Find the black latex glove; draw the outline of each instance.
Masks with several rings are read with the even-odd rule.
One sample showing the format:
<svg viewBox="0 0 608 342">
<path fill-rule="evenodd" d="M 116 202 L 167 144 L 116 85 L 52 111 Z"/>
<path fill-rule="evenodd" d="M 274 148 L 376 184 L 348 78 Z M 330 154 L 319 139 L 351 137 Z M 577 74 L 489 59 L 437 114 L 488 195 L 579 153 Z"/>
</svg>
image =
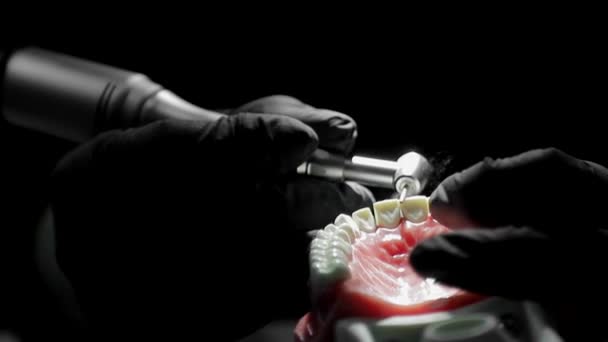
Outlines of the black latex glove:
<svg viewBox="0 0 608 342">
<path fill-rule="evenodd" d="M 608 227 L 603 219 L 608 191 L 608 170 L 598 164 L 577 159 L 556 149 L 532 150 L 510 158 L 493 160 L 487 159 L 462 172 L 449 177 L 431 194 L 431 211 L 436 220 L 457 231 L 426 240 L 417 246 L 411 256 L 411 263 L 417 271 L 426 276 L 433 277 L 444 283 L 485 294 L 540 302 L 557 321 L 557 327 L 564 336 L 577 341 L 583 336 L 601 336 L 593 327 L 603 328 L 594 312 L 607 303 L 608 281 L 605 276 L 608 258 Z"/>
<path fill-rule="evenodd" d="M 141 128 L 104 133 L 71 153 L 59 164 L 53 178 L 53 209 L 56 218 L 57 256 L 60 265 L 73 285 L 86 318 L 96 333 L 129 331 L 125 338 L 160 335 L 167 333 L 197 338 L 218 332 L 223 340 L 233 340 L 246 334 L 266 323 L 276 315 L 294 310 L 299 314 L 305 307 L 300 302 L 306 299 L 306 230 L 322 227 L 342 212 L 349 212 L 370 204 L 373 199 L 368 190 L 357 184 L 338 184 L 294 174 L 294 169 L 318 147 L 344 154 L 349 153 L 356 135 L 356 126 L 352 119 L 343 114 L 313 108 L 289 97 L 270 97 L 248 105 L 214 123 L 170 121 L 156 122 Z M 268 105 L 279 115 L 247 113 L 243 111 L 265 112 Z M 230 329 L 218 328 L 226 323 Z"/>
</svg>

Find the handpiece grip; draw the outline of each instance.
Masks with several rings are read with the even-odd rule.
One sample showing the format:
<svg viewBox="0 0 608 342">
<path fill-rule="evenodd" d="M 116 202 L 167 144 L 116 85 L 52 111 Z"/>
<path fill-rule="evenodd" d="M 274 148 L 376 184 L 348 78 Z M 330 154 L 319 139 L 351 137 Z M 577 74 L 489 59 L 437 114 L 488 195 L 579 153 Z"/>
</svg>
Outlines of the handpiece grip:
<svg viewBox="0 0 608 342">
<path fill-rule="evenodd" d="M 25 48 L 13 52 L 7 60 L 2 88 L 4 101 L 2 111 L 5 119 L 12 124 L 77 142 L 83 142 L 104 131 L 124 128 L 137 127 L 156 120 L 169 118 L 214 120 L 222 116 L 190 104 L 151 80 L 145 75 L 37 48 Z"/>
</svg>

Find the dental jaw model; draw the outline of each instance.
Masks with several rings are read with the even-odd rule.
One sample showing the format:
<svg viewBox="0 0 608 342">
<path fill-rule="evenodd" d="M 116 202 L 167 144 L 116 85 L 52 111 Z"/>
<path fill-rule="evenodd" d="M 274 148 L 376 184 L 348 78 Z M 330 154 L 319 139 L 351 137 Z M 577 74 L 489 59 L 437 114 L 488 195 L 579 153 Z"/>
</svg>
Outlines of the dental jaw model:
<svg viewBox="0 0 608 342">
<path fill-rule="evenodd" d="M 429 237 L 448 232 L 448 228 L 435 221 L 429 211 L 428 199 L 423 196 L 409 196 L 401 194 L 400 199 L 392 199 L 375 202 L 372 208 L 363 208 L 348 215 L 340 214 L 334 221 L 318 232 L 311 242 L 309 254 L 310 292 L 313 305 L 312 311 L 300 319 L 295 332 L 295 341 L 304 342 L 320 341 L 355 342 L 403 342 L 468 341 L 524 342 L 533 341 L 555 342 L 560 340 L 546 324 L 541 311 L 532 304 L 509 301 L 501 298 L 490 298 L 441 285 L 432 280 L 420 277 L 409 264 L 409 254 L 417 243 Z M 416 178 L 408 184 L 425 184 Z"/>
</svg>

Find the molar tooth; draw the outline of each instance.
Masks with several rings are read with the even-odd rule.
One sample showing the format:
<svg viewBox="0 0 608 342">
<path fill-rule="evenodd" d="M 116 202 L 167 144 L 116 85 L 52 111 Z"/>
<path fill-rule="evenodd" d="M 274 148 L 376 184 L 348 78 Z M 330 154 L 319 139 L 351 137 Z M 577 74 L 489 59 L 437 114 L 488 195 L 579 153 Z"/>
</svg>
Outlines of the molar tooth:
<svg viewBox="0 0 608 342">
<path fill-rule="evenodd" d="M 315 254 L 311 254 L 309 260 L 310 263 L 314 265 L 315 264 L 324 264 L 328 262 L 328 259 L 326 255 L 324 254 L 318 254 L 320 255 Z"/>
<path fill-rule="evenodd" d="M 343 281 L 347 280 L 351 275 L 349 267 L 343 251 L 337 248 L 332 248 L 330 249 L 325 249 L 326 254 L 313 261 L 311 259 L 310 268 L 310 273 L 311 287 L 313 298 L 318 298 L 329 289 Z"/>
<path fill-rule="evenodd" d="M 343 226 L 339 226 L 336 235 L 336 237 L 344 241 L 349 244 L 354 242 L 354 238 L 351 238 L 351 236 L 348 232 L 341 228 Z"/>
<path fill-rule="evenodd" d="M 329 240 L 318 238 L 317 238 L 313 240 L 310 245 L 311 249 L 318 248 L 327 248 L 329 245 Z"/>
<path fill-rule="evenodd" d="M 360 232 L 356 226 L 354 227 L 350 225 L 346 224 L 340 224 L 338 228 L 347 234 L 351 243 L 354 243 L 359 236 L 360 236 Z"/>
<path fill-rule="evenodd" d="M 429 204 L 428 197 L 422 196 L 413 196 L 411 197 L 407 197 L 400 206 L 403 216 L 408 220 L 415 223 L 419 223 L 423 222 L 428 218 L 429 214 Z"/>
<path fill-rule="evenodd" d="M 349 256 L 347 256 L 345 251 L 338 247 L 335 247 L 327 251 L 327 254 L 328 260 L 340 259 L 341 260 L 348 261 Z"/>
<path fill-rule="evenodd" d="M 311 263 L 311 270 L 313 274 L 317 273 L 325 273 L 329 271 L 330 269 L 330 261 L 328 260 L 324 260 L 322 261 L 318 261 Z"/>
<path fill-rule="evenodd" d="M 319 230 L 317 233 L 316 239 L 320 239 L 329 240 L 333 237 L 334 234 L 330 232 L 323 230 Z"/>
<path fill-rule="evenodd" d="M 340 239 L 335 239 L 330 242 L 331 247 L 339 249 L 344 252 L 345 256 L 349 258 L 349 260 L 352 253 L 352 249 L 351 245 L 347 243 Z"/>
<path fill-rule="evenodd" d="M 327 253 L 327 249 L 329 248 L 329 244 L 328 244 L 324 246 L 315 246 L 310 248 L 310 252 L 309 252 L 311 256 L 316 255 L 326 255 Z"/>
<path fill-rule="evenodd" d="M 401 218 L 400 211 L 400 203 L 398 199 L 387 199 L 389 200 L 378 201 L 373 204 L 374 212 L 376 220 L 378 227 L 395 228 L 399 223 Z"/>
<path fill-rule="evenodd" d="M 316 269 L 312 268 L 311 279 L 313 296 L 318 296 L 333 286 L 343 281 L 347 280 L 351 276 L 350 271 L 346 265 L 346 267 L 342 264 L 337 264 L 330 268 Z"/>
<path fill-rule="evenodd" d="M 347 270 L 349 269 L 348 265 L 348 261 L 347 261 L 343 259 L 335 258 L 336 259 L 331 259 L 329 262 L 330 267 L 335 268 L 346 268 Z"/>
<path fill-rule="evenodd" d="M 373 214 L 369 208 L 366 207 L 353 212 L 352 217 L 355 222 L 360 230 L 364 232 L 370 233 L 375 232 L 376 226 Z"/>
<path fill-rule="evenodd" d="M 326 232 L 334 234 L 338 232 L 338 229 L 336 225 L 332 224 L 328 224 L 324 229 Z"/>
</svg>

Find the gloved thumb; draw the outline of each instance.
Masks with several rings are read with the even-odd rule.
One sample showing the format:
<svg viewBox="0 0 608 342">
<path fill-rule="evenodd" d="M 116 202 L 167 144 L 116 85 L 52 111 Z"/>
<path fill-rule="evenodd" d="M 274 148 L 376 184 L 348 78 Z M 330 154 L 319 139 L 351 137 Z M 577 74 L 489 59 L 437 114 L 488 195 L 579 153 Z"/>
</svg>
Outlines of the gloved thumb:
<svg viewBox="0 0 608 342">
<path fill-rule="evenodd" d="M 410 257 L 410 261 L 415 270 L 423 276 L 434 278 L 442 283 L 486 295 L 494 295 L 517 299 L 529 299 L 543 301 L 550 301 L 572 295 L 582 295 L 596 290 L 601 292 L 606 285 L 604 281 L 597 278 L 591 281 L 586 280 L 602 272 L 603 265 L 597 265 L 607 258 L 608 237 L 604 233 L 590 234 L 572 229 L 570 239 L 559 239 L 531 229 L 510 226 L 494 229 L 467 229 L 456 232 L 448 233 L 424 240 L 415 247 Z"/>
<path fill-rule="evenodd" d="M 254 113 L 269 113 L 291 117 L 300 121 L 311 127 L 317 133 L 319 140 L 319 148 L 335 153 L 344 155 L 348 155 L 352 152 L 357 136 L 357 126 L 355 120 L 348 115 L 335 111 L 326 109 L 316 108 L 304 103 L 297 99 L 289 96 L 279 95 L 273 95 L 252 101 L 234 110 L 233 113 L 249 112 Z"/>
</svg>

